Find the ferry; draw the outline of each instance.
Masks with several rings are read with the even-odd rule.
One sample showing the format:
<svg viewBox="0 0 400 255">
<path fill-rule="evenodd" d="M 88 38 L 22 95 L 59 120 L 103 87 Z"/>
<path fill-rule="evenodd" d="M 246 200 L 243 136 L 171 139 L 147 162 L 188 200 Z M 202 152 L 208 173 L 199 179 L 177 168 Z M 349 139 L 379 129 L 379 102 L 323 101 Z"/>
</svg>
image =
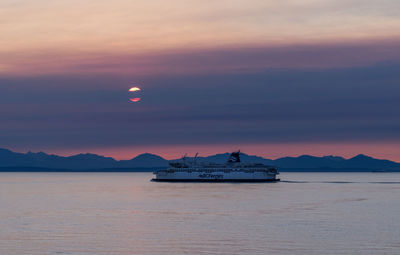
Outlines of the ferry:
<svg viewBox="0 0 400 255">
<path fill-rule="evenodd" d="M 231 152 L 230 156 L 225 164 L 218 164 L 206 162 L 204 163 L 197 163 L 197 154 L 191 162 L 188 162 L 184 156 L 180 162 L 170 162 L 168 169 L 159 170 L 154 172 L 155 177 L 151 181 L 164 182 L 275 182 L 281 180 L 276 178 L 279 173 L 276 167 L 266 165 L 259 163 L 243 163 L 240 159 L 240 151 Z"/>
</svg>

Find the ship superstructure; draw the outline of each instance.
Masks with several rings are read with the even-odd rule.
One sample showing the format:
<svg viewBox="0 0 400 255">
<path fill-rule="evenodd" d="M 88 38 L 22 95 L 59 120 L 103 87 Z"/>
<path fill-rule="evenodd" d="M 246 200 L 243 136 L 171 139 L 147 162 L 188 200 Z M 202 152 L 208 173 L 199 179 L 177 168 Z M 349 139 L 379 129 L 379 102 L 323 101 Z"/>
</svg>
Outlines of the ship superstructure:
<svg viewBox="0 0 400 255">
<path fill-rule="evenodd" d="M 208 162 L 197 163 L 197 153 L 192 161 L 188 161 L 184 156 L 180 162 L 170 162 L 168 169 L 155 171 L 155 177 L 152 181 L 165 181 L 169 182 L 178 181 L 183 182 L 187 181 L 206 182 L 256 182 L 279 181 L 276 177 L 279 173 L 276 167 L 266 165 L 259 163 L 245 163 L 240 161 L 240 151 L 237 151 L 230 154 L 229 158 L 225 164 L 219 164 Z"/>
</svg>

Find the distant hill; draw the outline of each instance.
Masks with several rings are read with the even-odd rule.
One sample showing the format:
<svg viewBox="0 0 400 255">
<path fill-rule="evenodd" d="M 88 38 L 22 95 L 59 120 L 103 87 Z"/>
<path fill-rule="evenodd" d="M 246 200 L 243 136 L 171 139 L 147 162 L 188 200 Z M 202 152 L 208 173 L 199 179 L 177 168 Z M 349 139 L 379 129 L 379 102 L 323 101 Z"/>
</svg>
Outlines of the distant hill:
<svg viewBox="0 0 400 255">
<path fill-rule="evenodd" d="M 33 172 L 36 169 L 41 169 L 45 171 L 46 169 L 81 170 L 87 170 L 91 169 L 95 170 L 106 169 L 126 169 L 148 168 L 167 167 L 168 161 L 157 155 L 147 153 L 139 155 L 131 160 L 124 160 L 118 161 L 110 157 L 106 157 L 93 154 L 79 154 L 67 157 L 46 154 L 42 152 L 36 153 L 29 152 L 25 154 L 23 153 L 18 153 L 5 149 L 0 149 L 0 167 L 3 171 L 7 168 L 16 170 L 21 169 L 32 169 Z"/>
<path fill-rule="evenodd" d="M 287 157 L 281 158 L 274 160 L 274 164 L 280 167 L 281 170 L 297 170 L 307 169 L 314 170 L 359 170 L 396 171 L 400 171 L 400 164 L 392 161 L 386 160 L 377 159 L 367 156 L 361 154 L 349 159 L 336 156 L 330 156 L 318 157 L 306 155 L 301 156 L 297 157 Z"/>
<path fill-rule="evenodd" d="M 222 154 L 218 154 L 210 156 L 204 157 L 197 157 L 197 161 L 202 162 L 224 163 L 226 162 L 230 155 L 230 153 L 224 153 Z M 243 153 L 240 156 L 242 162 L 246 162 L 263 163 L 268 165 L 272 165 L 274 164 L 274 160 L 267 159 L 257 156 L 248 155 Z M 187 158 L 189 160 L 193 160 L 192 156 Z"/>
<path fill-rule="evenodd" d="M 110 157 L 106 157 L 88 153 L 84 154 L 79 154 L 67 157 L 55 155 L 50 155 L 43 152 L 34 153 L 30 152 L 26 153 L 19 153 L 6 149 L 0 149 L 0 171 L 151 171 L 158 168 L 166 168 L 169 161 L 157 155 L 146 153 L 137 156 L 129 160 L 116 160 Z M 262 163 L 277 166 L 282 171 L 400 171 L 400 164 L 389 160 L 377 159 L 361 154 L 349 159 L 336 156 L 326 156 L 320 157 L 305 155 L 297 157 L 285 157 L 274 160 L 252 155 L 242 154 L 241 157 L 242 162 L 249 162 Z M 203 162 L 225 163 L 230 153 L 224 153 L 205 157 L 198 157 L 196 161 Z M 194 158 L 187 157 L 188 162 Z"/>
<path fill-rule="evenodd" d="M 132 167 L 152 167 L 150 168 L 157 167 L 167 167 L 168 165 L 168 161 L 161 157 L 157 155 L 148 153 L 143 153 L 145 154 L 141 154 L 136 157 L 131 159 L 132 160 L 122 160 L 118 162 L 118 166 L 127 168 Z"/>
</svg>

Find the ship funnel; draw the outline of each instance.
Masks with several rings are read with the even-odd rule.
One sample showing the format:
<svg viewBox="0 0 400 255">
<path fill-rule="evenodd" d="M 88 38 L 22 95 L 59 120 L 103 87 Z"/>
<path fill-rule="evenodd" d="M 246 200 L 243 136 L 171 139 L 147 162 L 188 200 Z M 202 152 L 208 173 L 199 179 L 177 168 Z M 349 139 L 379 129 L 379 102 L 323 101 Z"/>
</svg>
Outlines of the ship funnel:
<svg viewBox="0 0 400 255">
<path fill-rule="evenodd" d="M 240 149 L 239 151 L 233 152 L 231 154 L 227 162 L 230 163 L 236 163 L 241 162 L 240 159 Z"/>
</svg>

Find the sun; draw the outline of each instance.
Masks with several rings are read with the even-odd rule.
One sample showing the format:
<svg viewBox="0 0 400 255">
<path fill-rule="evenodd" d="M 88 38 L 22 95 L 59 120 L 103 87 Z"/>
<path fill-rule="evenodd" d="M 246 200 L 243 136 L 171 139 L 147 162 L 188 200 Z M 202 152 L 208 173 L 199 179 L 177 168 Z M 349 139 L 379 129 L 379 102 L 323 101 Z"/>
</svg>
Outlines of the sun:
<svg viewBox="0 0 400 255">
<path fill-rule="evenodd" d="M 138 91 L 142 90 L 138 87 L 133 87 L 129 89 L 129 92 L 132 92 Z"/>
<path fill-rule="evenodd" d="M 141 100 L 142 99 L 138 97 L 136 98 L 129 98 L 129 100 L 133 102 L 137 102 Z"/>
<path fill-rule="evenodd" d="M 130 92 L 136 93 L 133 95 L 135 95 L 140 91 L 142 90 L 138 87 L 133 87 L 129 89 L 129 93 Z M 141 100 L 141 98 L 136 96 L 137 97 L 132 97 L 128 99 L 132 102 L 137 102 Z"/>
</svg>

